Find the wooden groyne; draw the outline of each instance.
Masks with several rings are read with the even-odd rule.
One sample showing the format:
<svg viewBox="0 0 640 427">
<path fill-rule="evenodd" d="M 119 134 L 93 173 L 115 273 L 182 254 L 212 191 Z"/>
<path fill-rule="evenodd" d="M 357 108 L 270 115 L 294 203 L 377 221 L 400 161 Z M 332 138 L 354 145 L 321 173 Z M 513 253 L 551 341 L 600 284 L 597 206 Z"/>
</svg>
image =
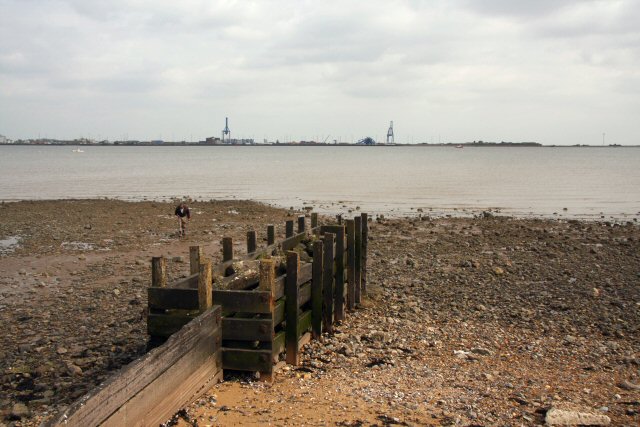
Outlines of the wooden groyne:
<svg viewBox="0 0 640 427">
<path fill-rule="evenodd" d="M 228 237 L 222 239 L 222 262 L 214 265 L 199 246 L 190 247 L 189 276 L 168 284 L 165 257 L 153 257 L 152 262 L 152 285 L 148 289 L 148 331 L 152 350 L 74 404 L 48 425 L 70 425 L 74 426 L 117 425 L 156 426 L 201 395 L 222 378 L 224 369 L 257 372 L 261 380 L 271 380 L 279 363 L 299 365 L 301 348 L 312 339 L 332 330 L 334 323 L 345 319 L 366 294 L 368 217 L 366 213 L 344 220 L 340 216 L 334 224 L 318 224 L 318 215 L 313 213 L 307 230 L 305 215 L 286 222 L 284 239 L 277 243 L 275 225 L 266 226 L 266 247 L 258 247 L 256 230 L 247 231 L 246 255 L 235 257 L 233 240 Z"/>
</svg>

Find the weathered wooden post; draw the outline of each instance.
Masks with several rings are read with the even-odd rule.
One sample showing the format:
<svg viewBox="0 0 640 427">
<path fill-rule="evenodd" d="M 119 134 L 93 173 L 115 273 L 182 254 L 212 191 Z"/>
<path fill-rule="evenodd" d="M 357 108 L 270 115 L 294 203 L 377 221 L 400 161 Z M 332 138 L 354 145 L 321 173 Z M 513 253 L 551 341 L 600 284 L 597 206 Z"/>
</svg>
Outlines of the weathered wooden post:
<svg viewBox="0 0 640 427">
<path fill-rule="evenodd" d="M 198 304 L 200 313 L 202 313 L 213 306 L 212 278 L 212 262 L 208 258 L 199 264 L 198 287 Z"/>
<path fill-rule="evenodd" d="M 367 268 L 368 246 L 368 213 L 361 213 L 362 221 L 362 242 L 361 249 L 362 247 L 362 252 L 361 277 L 361 283 L 362 293 L 366 298 L 367 292 Z"/>
<path fill-rule="evenodd" d="M 164 257 L 152 257 L 152 287 L 166 287 L 167 282 L 166 265 L 166 261 Z"/>
<path fill-rule="evenodd" d="M 254 253 L 257 249 L 257 240 L 256 231 L 252 230 L 251 230 L 247 232 L 247 253 L 249 254 Z"/>
<path fill-rule="evenodd" d="M 267 246 L 273 245 L 275 242 L 275 228 L 273 224 L 269 224 L 268 226 L 267 224 Z"/>
<path fill-rule="evenodd" d="M 231 237 L 223 237 L 222 242 L 223 262 L 229 261 L 233 260 L 234 254 L 233 245 L 233 241 Z"/>
<path fill-rule="evenodd" d="M 345 231 L 343 226 L 336 229 L 335 270 L 335 311 L 334 315 L 336 321 L 344 320 L 345 316 L 344 311 L 345 300 L 344 295 L 344 253 Z"/>
<path fill-rule="evenodd" d="M 355 283 L 355 303 L 360 304 L 362 299 L 361 276 L 362 250 L 361 251 L 362 239 L 362 219 L 359 215 L 354 218 L 355 228 L 355 265 L 354 267 L 355 275 L 354 279 Z"/>
<path fill-rule="evenodd" d="M 311 215 L 311 228 L 313 229 L 317 227 L 318 225 L 318 213 L 316 212 L 312 212 Z"/>
<path fill-rule="evenodd" d="M 355 296 L 355 224 L 355 220 L 346 220 L 347 232 L 347 258 L 348 256 L 347 265 L 347 280 L 348 284 L 347 293 L 347 305 L 349 310 L 354 310 L 356 301 Z"/>
<path fill-rule="evenodd" d="M 288 220 L 286 221 L 285 236 L 287 238 L 292 237 L 294 233 L 294 221 L 292 220 Z"/>
<path fill-rule="evenodd" d="M 199 272 L 199 268 L 200 262 L 204 259 L 203 250 L 203 246 L 190 246 L 190 275 L 193 275 Z"/>
<path fill-rule="evenodd" d="M 343 218 L 342 214 L 338 214 L 337 216 L 336 214 L 336 218 L 337 222 L 339 225 L 343 223 Z"/>
<path fill-rule="evenodd" d="M 270 324 L 268 327 L 273 339 L 274 329 L 274 314 L 276 290 L 275 285 L 276 274 L 275 267 L 275 261 L 269 257 L 264 259 L 260 260 L 259 269 L 259 276 L 258 291 L 266 291 L 270 292 Z M 272 372 L 260 372 L 260 379 L 262 381 L 271 382 L 273 378 L 272 376 Z M 273 362 L 277 362 L 278 355 L 276 354 L 272 354 Z M 271 343 L 271 348 L 273 351 L 273 340 Z M 261 328 L 265 327 L 263 324 Z"/>
<path fill-rule="evenodd" d="M 322 329 L 322 309 L 323 301 L 322 297 L 323 281 L 323 241 L 315 241 L 313 245 L 312 287 L 312 327 L 313 337 L 317 339 L 321 335 Z"/>
<path fill-rule="evenodd" d="M 323 302 L 323 330 L 327 332 L 332 332 L 333 316 L 334 286 L 334 242 L 335 234 L 326 232 L 323 241 L 324 246 L 323 251 Z"/>
<path fill-rule="evenodd" d="M 305 231 L 305 217 L 304 215 L 300 215 L 299 217 L 298 215 L 298 233 L 301 233 Z"/>
<path fill-rule="evenodd" d="M 222 245 L 223 263 L 232 261 L 234 257 L 233 240 L 231 237 L 223 237 L 222 241 Z M 224 276 L 229 276 L 234 274 L 234 270 L 232 264 L 224 269 Z"/>
<path fill-rule="evenodd" d="M 298 312 L 298 284 L 297 284 L 299 268 L 299 257 L 296 252 L 290 251 L 287 254 L 287 271 L 285 289 L 286 304 L 285 302 L 286 324 L 285 336 L 286 344 L 286 363 L 293 365 L 298 365 L 299 361 L 298 348 L 298 327 L 299 323 Z"/>
</svg>

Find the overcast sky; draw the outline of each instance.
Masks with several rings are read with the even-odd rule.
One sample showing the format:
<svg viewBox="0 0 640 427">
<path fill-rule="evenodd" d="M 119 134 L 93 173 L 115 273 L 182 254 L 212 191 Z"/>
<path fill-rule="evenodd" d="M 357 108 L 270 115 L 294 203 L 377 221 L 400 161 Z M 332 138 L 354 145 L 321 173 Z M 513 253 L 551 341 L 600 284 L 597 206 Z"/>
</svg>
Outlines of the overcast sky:
<svg viewBox="0 0 640 427">
<path fill-rule="evenodd" d="M 396 142 L 535 141 L 547 144 L 601 144 L 603 132 L 607 143 L 640 144 L 640 0 L 574 1 L 562 0 L 330 1 L 66 0 L 0 0 L 0 134 L 14 139 L 33 137 L 70 138 L 196 140 L 219 135 L 228 115 L 232 136 L 274 140 L 357 140 L 365 136 L 384 139 L 390 120 L 394 121 Z"/>
</svg>

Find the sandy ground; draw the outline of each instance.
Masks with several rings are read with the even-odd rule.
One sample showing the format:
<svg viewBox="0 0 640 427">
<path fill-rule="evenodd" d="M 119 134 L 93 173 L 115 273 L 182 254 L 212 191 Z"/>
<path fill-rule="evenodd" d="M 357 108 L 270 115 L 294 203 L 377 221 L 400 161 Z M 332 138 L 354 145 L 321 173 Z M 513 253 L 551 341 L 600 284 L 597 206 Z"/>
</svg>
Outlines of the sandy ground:
<svg viewBox="0 0 640 427">
<path fill-rule="evenodd" d="M 251 376 L 231 376 L 177 416 L 172 425 L 540 425 L 551 407 L 567 407 L 610 417 L 612 425 L 640 425 L 640 231 L 635 223 L 588 222 L 479 217 L 372 221 L 369 257 L 369 297 L 333 334 L 307 345 L 302 366 L 283 368 L 272 385 L 254 381 Z M 262 239 L 267 223 L 275 223 L 280 237 L 284 232 L 284 221 L 300 214 L 249 202 L 191 202 L 193 217 L 187 238 L 178 239 L 172 203 L 96 200 L 7 203 L 0 205 L 0 320 L 4 331 L 0 338 L 0 425 L 33 425 L 65 406 L 146 350 L 145 311 L 151 256 L 168 255 L 170 279 L 188 274 L 188 245 L 202 244 L 206 254 L 220 261 L 220 237 L 233 236 L 241 253 L 247 229 L 255 228 Z"/>
</svg>

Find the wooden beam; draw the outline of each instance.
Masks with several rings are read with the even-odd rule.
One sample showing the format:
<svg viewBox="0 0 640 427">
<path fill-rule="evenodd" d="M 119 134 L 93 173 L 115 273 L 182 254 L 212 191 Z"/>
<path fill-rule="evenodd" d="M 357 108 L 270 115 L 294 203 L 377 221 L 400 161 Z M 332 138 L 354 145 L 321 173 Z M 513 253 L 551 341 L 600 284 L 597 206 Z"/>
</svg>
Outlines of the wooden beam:
<svg viewBox="0 0 640 427">
<path fill-rule="evenodd" d="M 272 319 L 251 319 L 228 317 L 224 317 L 222 320 L 222 340 L 229 340 L 264 341 L 271 341 L 273 338 L 274 332 Z"/>
<path fill-rule="evenodd" d="M 305 232 L 305 217 L 304 215 L 300 215 L 297 220 L 298 224 L 298 233 L 302 233 Z"/>
<path fill-rule="evenodd" d="M 213 306 L 212 294 L 212 264 L 211 260 L 205 260 L 199 264 L 198 289 L 198 300 L 200 312 L 204 312 Z"/>
<path fill-rule="evenodd" d="M 281 249 L 286 252 L 286 251 L 291 250 L 297 246 L 299 244 L 305 239 L 307 238 L 307 234 L 303 232 L 289 237 L 280 243 Z"/>
<path fill-rule="evenodd" d="M 318 227 L 318 213 L 316 212 L 312 212 L 311 215 L 311 228 L 313 229 L 317 227 Z"/>
<path fill-rule="evenodd" d="M 257 251 L 257 238 L 256 231 L 252 230 L 248 231 L 247 232 L 247 254 L 251 254 Z"/>
<path fill-rule="evenodd" d="M 355 235 L 355 221 L 350 219 L 346 220 L 347 232 L 347 306 L 349 310 L 355 310 Z"/>
<path fill-rule="evenodd" d="M 213 290 L 213 299 L 215 303 L 222 306 L 223 311 L 230 312 L 257 313 L 271 313 L 272 308 L 271 293 L 267 291 L 245 290 Z"/>
<path fill-rule="evenodd" d="M 152 287 L 147 289 L 148 297 L 148 307 L 151 309 L 172 309 L 195 310 L 199 310 L 198 297 L 198 290 L 194 289 L 174 288 L 158 288 Z"/>
<path fill-rule="evenodd" d="M 298 339 L 306 332 L 311 328 L 311 326 L 312 312 L 310 310 L 303 312 L 298 318 L 297 335 Z"/>
<path fill-rule="evenodd" d="M 273 224 L 269 224 L 268 226 L 267 224 L 267 245 L 269 246 L 274 244 L 275 242 L 275 228 Z"/>
<path fill-rule="evenodd" d="M 204 260 L 203 247 L 201 246 L 190 246 L 189 250 L 190 258 L 190 275 L 197 274 L 199 271 L 199 267 L 201 260 Z"/>
<path fill-rule="evenodd" d="M 298 302 L 298 306 L 300 307 L 304 305 L 308 302 L 311 301 L 311 283 L 307 283 L 299 287 Z"/>
<path fill-rule="evenodd" d="M 324 246 L 323 251 L 323 266 L 324 270 L 323 275 L 323 331 L 330 333 L 332 331 L 333 317 L 334 285 L 334 242 L 335 234 L 326 232 L 323 241 Z"/>
<path fill-rule="evenodd" d="M 340 226 L 336 231 L 335 258 L 335 277 L 334 310 L 335 321 L 342 321 L 345 317 L 344 311 L 345 303 L 344 263 L 345 251 L 344 252 L 345 233 L 344 226 Z"/>
<path fill-rule="evenodd" d="M 355 265 L 354 267 L 355 275 L 354 279 L 355 283 L 355 303 L 360 305 L 362 296 L 361 280 L 362 248 L 362 219 L 359 215 L 354 218 L 355 230 Z"/>
<path fill-rule="evenodd" d="M 361 256 L 361 287 L 363 296 L 366 297 L 367 291 L 367 275 L 368 241 L 369 228 L 368 221 L 368 213 L 361 213 L 362 221 L 362 233 Z"/>
<path fill-rule="evenodd" d="M 323 276 L 323 241 L 315 241 L 313 247 L 312 280 L 312 325 L 313 337 L 316 339 L 320 337 L 322 332 L 322 298 Z"/>
<path fill-rule="evenodd" d="M 293 236 L 294 234 L 294 224 L 293 220 L 288 220 L 286 221 L 285 232 L 285 237 L 288 238 Z"/>
<path fill-rule="evenodd" d="M 244 349 L 222 348 L 222 363 L 223 369 L 250 371 L 256 371 L 268 373 L 272 372 L 272 350 L 252 350 Z"/>
<path fill-rule="evenodd" d="M 220 341 L 220 307 L 213 307 L 172 336 L 166 343 L 152 350 L 124 368 L 105 382 L 77 401 L 56 418 L 49 421 L 45 426 L 123 426 L 127 425 L 156 426 L 166 421 L 180 408 L 187 405 L 199 397 L 221 378 Z"/>
<path fill-rule="evenodd" d="M 152 257 L 152 287 L 166 287 L 167 283 L 166 265 L 166 261 L 164 257 Z"/>
<path fill-rule="evenodd" d="M 154 337 L 165 338 L 169 337 L 177 332 L 185 325 L 197 317 L 197 313 L 192 314 L 188 314 L 184 312 L 180 312 L 178 313 L 160 314 L 150 313 L 147 317 L 147 331 L 150 336 Z"/>
<path fill-rule="evenodd" d="M 299 359 L 297 344 L 298 340 L 298 298 L 298 286 L 297 281 L 298 277 L 299 261 L 298 254 L 291 251 L 287 253 L 287 272 L 285 293 L 286 301 L 286 363 L 293 365 L 298 365 Z"/>
<path fill-rule="evenodd" d="M 198 283 L 198 274 L 200 273 L 195 273 L 185 278 L 179 279 L 167 285 L 168 288 L 186 288 L 197 289 Z"/>
</svg>

